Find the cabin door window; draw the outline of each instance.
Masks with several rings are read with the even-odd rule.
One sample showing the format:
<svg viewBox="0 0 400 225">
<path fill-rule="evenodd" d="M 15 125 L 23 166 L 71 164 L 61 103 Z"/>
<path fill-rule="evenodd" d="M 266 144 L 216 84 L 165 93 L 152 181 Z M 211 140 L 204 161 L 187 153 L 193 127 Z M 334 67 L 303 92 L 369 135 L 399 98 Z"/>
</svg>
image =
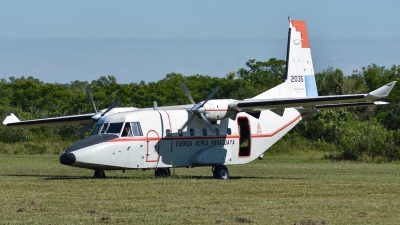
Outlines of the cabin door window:
<svg viewBox="0 0 400 225">
<path fill-rule="evenodd" d="M 240 137 L 239 140 L 240 147 L 239 150 L 239 157 L 245 157 L 250 156 L 251 148 L 251 138 L 250 125 L 247 117 L 240 117 L 242 118 L 238 118 L 238 128 Z"/>
</svg>

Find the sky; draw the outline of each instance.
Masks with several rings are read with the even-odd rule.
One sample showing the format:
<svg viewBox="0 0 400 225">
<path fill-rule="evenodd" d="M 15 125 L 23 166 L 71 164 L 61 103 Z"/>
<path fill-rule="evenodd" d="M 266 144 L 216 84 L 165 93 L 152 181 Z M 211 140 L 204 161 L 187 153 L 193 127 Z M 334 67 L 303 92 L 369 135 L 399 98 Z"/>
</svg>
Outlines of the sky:
<svg viewBox="0 0 400 225">
<path fill-rule="evenodd" d="M 208 0 L 130 1 L 73 0 L 65 1 L 44 0 L 38 1 L 19 0 L 9 1 L 0 0 L 0 78 L 31 76 L 50 83 L 68 83 L 76 80 L 89 82 L 98 79 L 102 76 L 112 75 L 116 77 L 118 83 L 154 82 L 164 78 L 169 73 L 174 72 L 189 76 L 198 74 L 224 78 L 228 73 L 243 68 L 249 59 L 267 61 L 271 58 L 285 59 L 288 23 L 288 15 L 294 20 L 306 20 L 315 71 L 322 71 L 330 66 L 341 69 L 346 75 L 374 63 L 380 66 L 400 65 L 400 42 L 399 15 L 400 1 L 394 0 L 379 1 L 359 0 L 313 1 L 309 0 L 297 1 L 290 0 L 284 1 L 246 0 L 248 1 L 226 0 L 212 1 Z"/>
</svg>

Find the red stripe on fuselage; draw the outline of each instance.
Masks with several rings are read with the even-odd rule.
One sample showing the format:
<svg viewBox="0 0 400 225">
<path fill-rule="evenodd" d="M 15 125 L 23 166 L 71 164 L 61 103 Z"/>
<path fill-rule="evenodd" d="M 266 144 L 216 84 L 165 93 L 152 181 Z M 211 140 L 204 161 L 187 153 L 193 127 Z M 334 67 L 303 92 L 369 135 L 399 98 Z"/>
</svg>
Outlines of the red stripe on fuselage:
<svg viewBox="0 0 400 225">
<path fill-rule="evenodd" d="M 176 137 L 172 136 L 172 137 L 157 138 L 135 137 L 123 137 L 115 139 L 113 139 L 107 142 L 121 142 L 140 141 L 145 141 L 149 140 L 154 141 L 154 140 L 158 141 L 163 140 L 186 140 L 191 139 L 189 140 L 210 139 L 239 139 L 240 135 L 230 135 L 225 136 L 221 135 L 216 136 L 212 135 L 214 136 L 192 136 L 180 137 L 182 136 Z M 264 138 L 271 137 L 277 134 L 295 122 L 307 113 L 304 113 L 299 115 L 295 118 L 283 126 L 271 133 L 267 134 L 253 134 L 252 133 L 251 138 Z"/>
<path fill-rule="evenodd" d="M 302 113 L 304 114 L 301 114 L 283 126 L 275 131 L 271 133 L 267 134 L 254 134 L 253 133 L 252 138 L 258 138 L 271 137 L 275 135 L 283 130 L 295 122 L 307 113 Z"/>
</svg>

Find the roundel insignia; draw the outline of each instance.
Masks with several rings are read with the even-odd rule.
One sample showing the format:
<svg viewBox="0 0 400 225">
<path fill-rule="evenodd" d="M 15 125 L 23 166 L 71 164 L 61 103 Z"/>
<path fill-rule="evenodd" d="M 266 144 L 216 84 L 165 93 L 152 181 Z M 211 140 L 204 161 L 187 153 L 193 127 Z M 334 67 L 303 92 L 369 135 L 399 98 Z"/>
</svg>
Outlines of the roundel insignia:
<svg viewBox="0 0 400 225">
<path fill-rule="evenodd" d="M 294 39 L 293 42 L 296 46 L 297 45 L 301 43 L 301 40 L 299 39 Z"/>
</svg>

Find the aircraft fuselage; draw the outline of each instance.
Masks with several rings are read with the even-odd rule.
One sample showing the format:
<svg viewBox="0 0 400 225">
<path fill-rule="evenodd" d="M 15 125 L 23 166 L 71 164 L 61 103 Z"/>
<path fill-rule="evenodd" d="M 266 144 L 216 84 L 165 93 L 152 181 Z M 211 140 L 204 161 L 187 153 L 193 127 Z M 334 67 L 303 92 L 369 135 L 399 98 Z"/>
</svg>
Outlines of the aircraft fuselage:
<svg viewBox="0 0 400 225">
<path fill-rule="evenodd" d="M 227 118 L 213 121 L 212 125 L 215 130 L 216 135 L 208 129 L 204 122 L 196 117 L 183 131 L 179 129 L 188 119 L 190 111 L 180 109 L 180 110 L 141 110 L 119 113 L 108 116 L 98 122 L 91 136 L 84 139 L 67 148 L 60 157 L 60 162 L 66 165 L 84 168 L 118 170 L 135 169 L 206 166 L 223 164 L 224 165 L 243 164 L 253 161 L 292 128 L 297 122 L 301 120 L 302 116 L 296 109 L 286 109 L 284 115 L 280 116 L 268 110 L 262 111 L 258 119 L 246 113 L 238 113 L 234 119 Z M 127 124 L 137 131 L 127 135 L 123 135 L 123 127 Z"/>
</svg>

